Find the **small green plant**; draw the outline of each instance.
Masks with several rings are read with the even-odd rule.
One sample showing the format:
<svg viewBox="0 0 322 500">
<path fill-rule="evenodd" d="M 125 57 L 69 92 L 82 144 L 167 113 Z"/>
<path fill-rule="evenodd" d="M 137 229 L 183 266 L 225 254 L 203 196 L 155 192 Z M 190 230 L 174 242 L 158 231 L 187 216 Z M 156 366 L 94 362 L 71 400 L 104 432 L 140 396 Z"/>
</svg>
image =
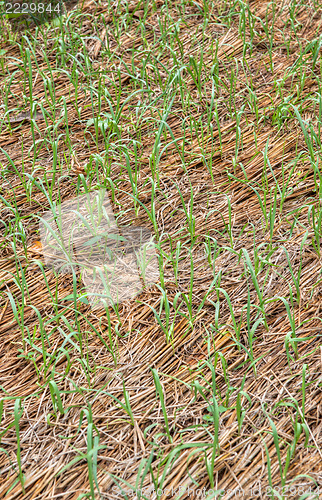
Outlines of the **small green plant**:
<svg viewBox="0 0 322 500">
<path fill-rule="evenodd" d="M 159 377 L 158 373 L 155 369 L 151 369 L 155 386 L 156 392 L 157 397 L 159 397 L 162 411 L 164 419 L 166 432 L 169 442 L 172 443 L 173 441 L 170 431 L 168 418 L 167 411 L 165 404 L 163 389 Z"/>
</svg>

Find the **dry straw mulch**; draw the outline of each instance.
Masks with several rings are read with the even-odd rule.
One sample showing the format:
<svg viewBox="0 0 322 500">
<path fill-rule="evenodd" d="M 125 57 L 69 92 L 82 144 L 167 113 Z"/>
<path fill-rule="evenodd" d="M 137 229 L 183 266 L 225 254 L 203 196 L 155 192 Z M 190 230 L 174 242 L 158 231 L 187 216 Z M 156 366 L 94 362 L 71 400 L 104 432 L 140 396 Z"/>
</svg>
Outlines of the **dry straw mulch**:
<svg viewBox="0 0 322 500">
<path fill-rule="evenodd" d="M 281 100 L 273 83 L 298 59 L 298 43 L 293 39 L 287 56 L 277 35 L 273 50 L 274 76 L 266 68 L 270 60 L 262 40 L 245 55 L 259 100 L 259 113 L 266 113 L 266 120 L 257 128 L 253 113 L 248 109 L 238 123 L 244 140 L 234 169 L 232 159 L 235 154 L 236 124 L 222 116 L 221 130 L 222 154 L 213 151 L 209 137 L 192 136 L 184 151 L 187 169 L 182 169 L 182 159 L 173 143 L 159 163 L 160 182 L 154 200 L 159 233 L 164 237 L 163 251 L 170 253 L 170 237 L 189 241 L 186 218 L 175 181 L 187 204 L 193 189 L 196 242 L 193 250 L 195 263 L 192 302 L 196 318 L 192 328 L 187 318 L 176 317 L 172 343 L 168 343 L 152 312 L 160 306 L 160 291 L 155 285 L 136 298 L 119 304 L 119 317 L 110 309 L 110 316 L 82 304 L 78 314 L 84 353 L 80 353 L 76 333 L 66 344 L 76 313 L 61 300 L 72 292 L 72 277 L 55 276 L 50 269 L 40 270 L 34 259 L 42 259 L 37 247 L 37 221 L 29 216 L 50 209 L 46 196 L 34 187 L 31 202 L 20 179 L 1 149 L 0 162 L 7 171 L 0 194 L 9 201 L 13 195 L 28 235 L 28 252 L 21 247 L 18 254 L 1 238 L 0 279 L 1 389 L 4 403 L 0 430 L 7 430 L 1 439 L 0 469 L 0 497 L 10 499 L 75 499 L 91 490 L 86 456 L 58 475 L 63 467 L 88 450 L 88 423 L 93 422 L 103 448 L 97 451 L 97 480 L 102 498 L 119 498 L 113 475 L 135 485 L 143 459 L 153 456 L 151 471 L 160 478 L 166 466 L 165 459 L 176 446 L 183 445 L 166 473 L 162 488 L 210 489 L 204 456 L 212 457 L 211 436 L 202 423 L 209 412 L 202 396 L 194 397 L 193 383 L 212 384 L 212 372 L 206 362 L 217 352 L 222 353 L 227 366 L 219 357 L 215 369 L 217 388 L 228 408 L 219 415 L 219 451 L 214 462 L 215 488 L 225 490 L 225 500 L 233 496 L 227 490 L 240 488 L 245 498 L 261 498 L 269 485 L 266 444 L 274 487 L 281 484 L 278 456 L 268 414 L 278 433 L 282 467 L 285 463 L 288 446 L 294 439 L 295 402 L 302 412 L 302 382 L 304 362 L 306 388 L 303 420 L 309 429 L 308 446 L 302 432 L 288 470 L 288 485 L 297 475 L 308 474 L 322 488 L 322 423 L 321 378 L 322 352 L 320 348 L 321 260 L 310 243 L 315 231 L 308 221 L 309 205 L 317 202 L 313 171 L 308 159 L 298 164 L 291 178 L 281 212 L 277 208 L 272 233 L 263 227 L 263 216 L 257 195 L 248 185 L 239 162 L 244 165 L 248 181 L 261 182 L 264 171 L 269 193 L 282 178 L 284 166 L 306 147 L 300 125 L 291 119 L 278 131 L 273 114 Z M 216 260 L 215 273 L 222 271 L 221 287 L 228 295 L 238 322 L 250 292 L 251 303 L 259 305 L 256 290 L 238 254 L 243 247 L 254 264 L 260 244 L 271 241 L 275 247 L 268 276 L 264 266 L 257 276 L 264 298 L 276 296 L 290 298 L 290 289 L 297 294 L 283 246 L 287 251 L 295 275 L 301 265 L 300 298 L 293 308 L 298 342 L 298 359 L 285 339 L 292 329 L 285 305 L 281 299 L 265 305 L 268 328 L 258 324 L 253 344 L 254 370 L 243 347 L 249 349 L 244 308 L 239 348 L 234 339 L 233 321 L 226 296 L 220 292 L 220 324 L 226 324 L 226 329 L 216 330 L 216 291 L 208 296 L 203 307 L 197 311 L 214 277 L 203 256 L 205 235 L 216 237 L 219 246 L 225 247 Z M 83 87 L 81 74 L 77 92 L 78 105 L 82 107 L 80 120 L 74 108 L 75 89 L 66 75 L 48 76 L 55 79 L 56 99 L 65 96 L 74 155 L 68 167 L 63 164 L 59 188 L 63 201 L 75 197 L 78 176 L 87 172 L 89 158 L 97 153 L 97 146 L 88 134 L 86 147 L 83 131 L 90 114 L 91 96 Z M 199 29 L 197 16 L 179 31 L 186 60 L 200 53 L 200 44 L 217 37 L 219 41 L 218 61 L 223 80 L 232 55 L 240 64 L 243 54 L 243 41 L 234 23 L 227 31 L 212 14 L 204 35 Z M 129 179 L 112 150 L 110 179 L 119 181 L 111 200 L 116 213 L 122 207 L 121 223 L 154 228 L 142 209 L 135 215 Z M 18 172 L 32 172 L 32 164 L 27 158 L 22 166 L 21 140 L 26 152 L 33 144 L 29 114 L 24 112 L 11 120 L 14 130 L 2 127 L 0 144 L 14 162 Z M 146 120 L 141 128 L 142 151 L 138 189 L 140 201 L 151 211 L 151 191 L 149 156 L 153 145 L 151 133 L 152 121 Z M 189 294 L 190 280 L 190 257 L 185 246 L 179 266 L 177 283 L 170 262 L 164 262 L 165 286 L 171 303 L 179 290 Z M 47 351 L 53 357 L 46 376 L 53 372 L 66 414 L 54 408 L 49 386 L 39 369 L 43 362 L 38 312 L 46 323 Z M 104 68 L 112 79 L 117 78 L 115 68 L 101 56 L 107 34 L 102 25 L 101 41 L 92 38 L 90 20 L 82 27 L 95 68 Z M 310 42 L 321 23 L 321 11 L 303 7 L 297 18 L 302 25 L 300 36 Z M 22 332 L 7 295 L 8 289 L 23 306 L 24 332 L 35 336 L 36 351 L 32 352 L 22 345 Z M 19 421 L 22 472 L 26 475 L 24 496 L 18 477 L 17 446 L 13 398 L 22 397 L 23 409 Z M 120 46 L 110 38 L 115 55 L 131 65 L 127 50 L 142 43 L 133 30 L 122 34 Z M 181 124 L 186 115 L 177 96 L 167 121 L 176 140 L 182 136 Z M 164 419 L 150 368 L 157 368 L 163 388 L 172 442 L 164 434 Z M 11 58 L 7 71 L 16 71 L 8 102 L 13 110 L 23 89 L 23 73 Z M 193 117 L 197 120 L 203 114 L 202 101 L 211 102 L 211 84 L 200 100 L 193 80 L 186 75 L 186 85 L 199 102 Z M 40 102 L 45 96 L 44 85 L 34 64 L 33 96 Z M 128 392 L 135 424 L 111 396 L 124 402 L 124 386 Z M 152 42 L 159 26 L 152 8 L 145 37 Z M 235 388 L 242 389 L 241 406 L 246 409 L 241 429 L 238 425 Z M 319 91 L 315 79 L 306 78 L 300 99 Z M 50 171 L 53 159 L 45 150 L 39 155 L 42 172 Z M 51 296 L 58 289 L 58 308 L 67 321 L 49 321 L 56 313 Z M 41 115 L 36 115 L 37 139 L 45 136 L 47 124 Z M 240 107 L 245 101 L 245 73 L 237 78 Z M 25 270 L 28 294 L 18 288 L 17 265 L 20 273 Z M 122 75 L 122 100 L 129 96 L 131 81 Z M 264 20 L 268 3 L 250 2 Z M 231 216 L 233 254 L 224 229 Z M 294 482 L 306 491 L 313 482 L 303 477 Z M 13 214 L 2 204 L 1 218 L 8 224 Z M 219 106 L 229 98 L 229 88 L 222 85 Z M 212 156 L 212 179 L 201 155 Z M 98 9 L 110 27 L 111 15 L 102 4 Z M 82 6 L 83 12 L 95 12 L 94 2 L 88 1 Z M 108 351 L 110 327 L 117 359 Z M 130 106 L 124 108 L 123 121 L 128 124 L 132 112 Z M 63 114 L 57 114 L 59 132 L 65 133 Z M 153 487 L 151 474 L 146 475 L 141 488 Z M 17 47 L 7 47 L 7 56 L 20 57 Z M 271 171 L 263 160 L 267 140 Z M 39 51 L 37 65 L 45 71 L 47 65 Z M 81 356 L 87 356 L 90 373 L 85 371 Z M 220 138 L 214 121 L 214 134 L 217 146 Z M 204 49 L 204 58 L 211 64 L 211 54 Z M 155 94 L 163 103 L 162 91 L 156 87 Z M 202 1 L 190 6 L 196 14 Z M 308 109 L 306 118 L 314 121 L 315 115 Z M 170 59 L 166 53 L 161 60 L 165 66 Z M 139 70 L 142 59 L 133 62 Z M 290 228 L 297 218 L 291 238 Z M 291 78 L 284 86 L 292 88 Z M 256 316 L 252 308 L 250 322 Z M 104 140 L 97 144 L 104 150 Z M 52 54 L 48 62 L 55 64 Z"/>
</svg>

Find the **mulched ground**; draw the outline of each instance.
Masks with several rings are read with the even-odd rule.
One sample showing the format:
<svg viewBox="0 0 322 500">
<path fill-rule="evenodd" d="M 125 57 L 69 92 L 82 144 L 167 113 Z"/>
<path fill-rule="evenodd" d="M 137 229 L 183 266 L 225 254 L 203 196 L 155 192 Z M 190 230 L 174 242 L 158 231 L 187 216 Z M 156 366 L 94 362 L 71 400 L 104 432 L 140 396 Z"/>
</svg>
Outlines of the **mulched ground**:
<svg viewBox="0 0 322 500">
<path fill-rule="evenodd" d="M 95 155 L 105 150 L 104 138 L 83 131 L 92 114 L 87 76 L 80 74 L 77 89 L 65 74 L 56 70 L 56 59 L 47 40 L 48 62 L 44 59 L 41 35 L 36 61 L 32 56 L 32 94 L 48 111 L 46 118 L 38 111 L 33 139 L 29 112 L 11 113 L 11 130 L 5 120 L 1 129 L 1 218 L 8 226 L 15 216 L 3 200 L 7 200 L 19 212 L 27 235 L 26 250 L 18 243 L 19 254 L 13 253 L 13 235 L 0 237 L 0 315 L 1 353 L 0 384 L 4 403 L 1 423 L 0 498 L 55 498 L 74 499 L 90 490 L 89 467 L 85 456 L 57 476 L 57 472 L 90 447 L 88 443 L 99 433 L 99 443 L 105 446 L 97 451 L 97 480 L 102 498 L 120 498 L 113 475 L 134 486 L 142 471 L 138 466 L 154 452 L 150 467 L 156 477 L 166 471 L 162 488 L 210 489 L 204 454 L 211 458 L 211 436 L 203 424 L 209 413 L 208 405 L 200 395 L 195 399 L 191 384 L 197 379 L 202 386 L 212 382 L 212 372 L 206 362 L 217 351 L 216 383 L 222 399 L 219 426 L 220 453 L 214 459 L 214 484 L 225 491 L 223 498 L 234 498 L 227 490 L 240 488 L 246 498 L 261 498 L 269 485 L 267 446 L 273 486 L 281 487 L 279 459 L 268 414 L 278 433 L 282 468 L 294 436 L 294 418 L 309 428 L 308 444 L 302 431 L 288 470 L 287 485 L 298 475 L 308 474 L 322 488 L 321 381 L 322 350 L 320 346 L 321 259 L 311 243 L 315 231 L 309 218 L 310 205 L 318 202 L 313 169 L 307 157 L 298 161 L 288 183 L 282 208 L 279 196 L 273 226 L 266 226 L 257 195 L 248 182 L 267 182 L 267 192 L 281 184 L 285 167 L 288 176 L 291 162 L 306 146 L 302 131 L 294 115 L 279 129 L 275 112 L 283 101 L 274 83 L 299 59 L 299 43 L 292 34 L 289 55 L 277 34 L 273 41 L 274 73 L 269 71 L 269 55 L 264 37 L 253 42 L 253 51 L 246 50 L 247 69 L 241 71 L 244 43 L 236 22 L 227 30 L 213 13 L 203 35 L 201 27 L 202 16 L 191 18 L 179 30 L 184 53 L 182 64 L 193 54 L 198 59 L 202 46 L 204 60 L 212 66 L 211 40 L 219 39 L 218 66 L 223 83 L 216 95 L 221 125 L 221 138 L 213 118 L 213 133 L 218 147 L 222 140 L 222 152 L 214 150 L 206 131 L 203 142 L 194 130 L 183 153 L 186 166 L 173 143 L 159 162 L 160 182 L 153 201 L 163 250 L 169 254 L 179 240 L 184 244 L 176 280 L 171 262 L 164 262 L 165 286 L 171 303 L 179 290 L 189 294 L 190 278 L 189 232 L 178 188 L 188 204 L 193 189 L 193 213 L 195 217 L 194 270 L 192 301 L 196 318 L 192 328 L 187 318 L 176 317 L 172 343 L 168 343 L 152 312 L 160 307 L 160 292 L 156 285 L 134 299 L 119 304 L 119 316 L 81 304 L 77 318 L 83 335 L 83 354 L 72 326 L 76 314 L 60 300 L 73 292 L 71 276 L 55 276 L 49 268 L 42 273 L 34 259 L 39 259 L 36 212 L 40 215 L 50 208 L 47 198 L 36 185 L 28 186 L 26 173 L 41 176 L 52 169 L 53 156 L 46 148 L 46 134 L 68 134 L 61 96 L 65 96 L 70 140 L 74 150 L 73 157 L 62 156 L 69 148 L 60 141 L 61 169 L 53 194 L 65 200 L 75 197 L 78 177 L 95 167 Z M 120 82 L 115 68 L 121 62 L 122 102 L 134 91 L 134 81 L 126 75 L 125 65 L 133 63 L 139 72 L 143 59 L 131 60 L 130 48 L 142 44 L 135 27 L 121 35 L 120 45 L 108 34 L 115 58 L 109 61 L 101 55 L 108 36 L 101 25 L 101 43 L 94 39 L 90 17 L 82 25 L 94 72 L 101 71 L 111 95 L 117 98 L 110 81 Z M 124 108 L 121 120 L 123 141 L 137 137 L 140 143 L 138 198 L 151 211 L 152 184 L 149 157 L 152 151 L 157 110 L 167 100 L 161 87 L 167 76 L 160 71 L 160 86 L 152 85 L 156 104 L 142 113 L 138 130 L 133 101 Z M 249 346 L 246 316 L 248 293 L 252 304 L 260 305 L 256 289 L 239 251 L 244 247 L 255 267 L 275 248 L 268 267 L 263 265 L 257 276 L 264 297 L 290 297 L 289 286 L 297 294 L 284 247 L 287 251 L 295 277 L 301 266 L 300 294 L 291 311 L 298 339 L 298 360 L 291 345 L 284 342 L 291 332 L 290 319 L 282 299 L 265 305 L 268 330 L 262 322 L 255 328 L 252 354 L 257 369 L 247 361 Z M 116 147 L 111 147 L 106 173 L 99 165 L 99 175 L 110 178 L 115 191 L 109 191 L 114 212 L 122 214 L 118 222 L 155 229 L 143 209 L 135 212 L 130 181 Z M 228 294 L 237 322 L 241 321 L 239 347 L 235 341 L 232 315 L 226 295 L 219 293 L 220 324 L 227 327 L 217 329 L 216 292 L 210 294 L 202 308 L 197 311 L 215 275 L 206 262 L 203 243 L 207 235 L 214 237 L 222 249 L 214 264 L 215 273 L 222 271 L 220 287 Z M 13 58 L 22 58 L 16 44 L 5 45 L 8 70 L 13 77 L 7 103 L 9 111 L 23 105 L 24 71 Z M 260 124 L 248 105 L 239 120 L 242 141 L 235 168 L 236 124 L 229 119 L 225 110 L 231 92 L 238 93 L 235 103 L 240 109 L 249 97 L 250 77 L 259 101 Z M 301 80 L 300 72 L 286 79 L 283 93 L 293 94 L 298 84 L 301 103 L 319 91 L 320 63 Z M 297 36 L 310 42 L 321 27 L 321 11 L 304 5 L 296 16 L 302 27 Z M 211 101 L 211 82 L 206 82 L 207 91 L 200 97 L 193 79 L 186 74 L 184 83 L 197 104 L 192 117 L 206 130 L 205 103 Z M 24 495 L 18 477 L 14 406 L 16 397 L 22 398 L 23 408 L 19 421 L 22 470 L 26 477 Z M 187 116 L 177 93 L 167 121 L 175 139 L 182 137 L 182 120 Z M 148 14 L 144 36 L 156 54 L 161 3 Z M 151 368 L 157 369 L 163 386 L 172 444 L 164 434 L 164 420 L 160 403 L 156 397 Z M 56 116 L 46 106 L 44 81 L 39 75 L 40 70 L 55 82 Z M 46 377 L 53 372 L 66 414 L 55 408 Z M 38 310 L 46 328 L 46 350 L 53 355 L 44 374 Z M 104 14 L 107 26 L 112 26 L 111 14 L 103 4 L 97 9 L 92 1 L 83 3 L 82 12 Z M 135 424 L 110 395 L 124 402 L 123 381 L 130 399 Z M 303 477 L 295 480 L 297 498 L 314 487 L 313 480 Z M 228 77 L 234 56 L 239 70 L 236 89 L 231 90 Z M 236 409 L 237 388 L 244 391 L 240 401 L 246 411 L 240 429 Z M 250 2 L 258 17 L 265 19 L 268 2 Z M 51 295 L 58 288 L 58 311 L 67 319 L 57 324 Z M 15 277 L 18 268 L 25 273 L 28 295 Z M 23 307 L 16 314 L 7 295 L 8 290 Z M 310 106 L 302 115 L 309 122 L 316 123 L 316 114 Z M 34 349 L 22 344 L 22 334 L 34 336 Z M 39 150 L 36 166 L 26 152 L 35 145 Z M 152 474 L 146 475 L 141 488 L 153 487 Z M 183 444 L 170 463 L 165 461 L 172 449 Z M 8 87 L 8 79 L 3 76 L 0 85 L 3 97 Z M 168 52 L 160 61 L 169 69 L 172 63 Z M 212 157 L 212 173 L 206 167 L 202 156 Z M 282 26 L 288 12 L 278 16 L 277 26 Z M 306 385 L 304 407 L 302 400 L 303 372 Z M 91 371 L 85 369 L 81 357 L 86 355 Z M 267 144 L 270 168 L 262 155 Z M 253 327 L 256 310 L 252 308 L 249 321 Z M 190 12 L 198 15 L 198 5 L 191 5 Z M 231 235 L 226 234 L 227 221 L 231 220 Z M 102 111 L 108 112 L 108 104 L 102 99 Z M 74 107 L 76 92 L 80 116 Z M 108 351 L 112 344 L 117 359 Z M 159 498 L 177 498 L 173 493 Z M 140 94 L 132 99 L 137 106 Z M 134 155 L 129 161 L 135 170 Z M 269 213 L 271 199 L 266 199 Z M 88 437 L 91 422 L 93 435 Z M 190 498 L 188 491 L 181 498 Z"/>
</svg>

